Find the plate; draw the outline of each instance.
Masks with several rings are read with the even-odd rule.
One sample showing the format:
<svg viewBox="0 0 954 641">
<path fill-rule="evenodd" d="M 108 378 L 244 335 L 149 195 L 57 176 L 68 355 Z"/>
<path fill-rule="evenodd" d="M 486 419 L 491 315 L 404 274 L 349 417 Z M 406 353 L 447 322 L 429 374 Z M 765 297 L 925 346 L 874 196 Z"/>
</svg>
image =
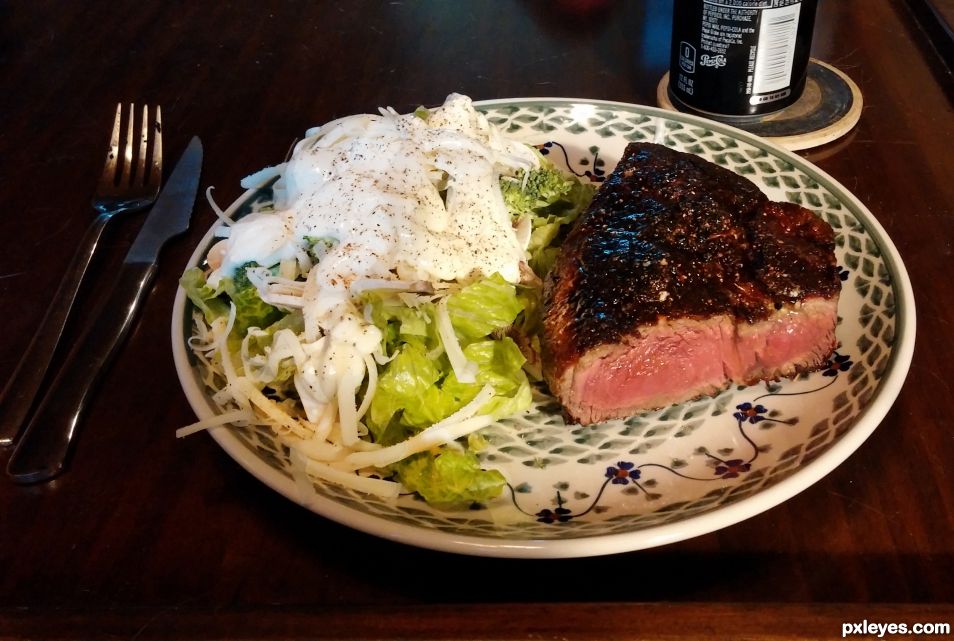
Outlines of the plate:
<svg viewBox="0 0 954 641">
<path fill-rule="evenodd" d="M 807 488 L 843 462 L 876 429 L 900 391 L 912 357 L 915 328 L 914 304 L 909 279 L 894 245 L 868 209 L 834 179 L 800 157 L 738 129 L 692 116 L 631 104 L 578 99 L 536 98 L 476 102 L 492 123 L 539 148 L 562 167 L 597 183 L 610 173 L 630 140 L 655 142 L 699 155 L 755 182 L 771 199 L 802 203 L 831 224 L 836 233 L 836 253 L 843 283 L 837 331 L 838 348 L 825 370 L 783 382 L 731 388 L 718 395 L 630 418 L 591 426 L 564 425 L 556 402 L 540 391 L 529 413 L 500 421 L 482 431 L 490 445 L 479 454 L 485 466 L 501 470 L 509 482 L 500 498 L 474 509 L 456 512 L 439 511 L 408 495 L 391 502 L 314 479 L 314 491 L 301 491 L 292 477 L 288 452 L 266 431 L 228 426 L 209 430 L 220 446 L 245 469 L 281 494 L 336 522 L 384 538 L 436 550 L 497 557 L 583 557 L 649 548 L 705 534 L 759 514 Z M 172 346 L 180 383 L 197 416 L 207 418 L 221 411 L 206 393 L 187 346 L 191 322 L 191 307 L 181 289 L 177 292 L 172 321 Z M 266 189 L 243 194 L 243 210 L 271 197 Z M 210 229 L 187 266 L 199 265 L 213 240 Z"/>
</svg>

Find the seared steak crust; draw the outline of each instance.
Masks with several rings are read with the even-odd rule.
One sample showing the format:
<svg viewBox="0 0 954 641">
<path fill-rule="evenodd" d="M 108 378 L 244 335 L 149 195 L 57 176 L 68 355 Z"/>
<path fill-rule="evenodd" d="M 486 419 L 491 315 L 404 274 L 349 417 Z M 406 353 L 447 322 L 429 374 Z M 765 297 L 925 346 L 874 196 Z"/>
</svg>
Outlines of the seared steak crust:
<svg viewBox="0 0 954 641">
<path fill-rule="evenodd" d="M 804 208 L 792 204 L 770 202 L 751 181 L 699 157 L 654 144 L 631 143 L 617 167 L 600 188 L 587 212 L 580 217 L 564 242 L 561 255 L 546 282 L 544 294 L 544 371 L 553 392 L 563 400 L 560 390 L 568 385 L 565 374 L 591 349 L 638 340 L 641 329 L 680 319 L 703 320 L 723 315 L 749 326 L 765 321 L 810 299 L 836 299 L 840 286 L 833 250 L 834 235 L 831 227 Z"/>
</svg>

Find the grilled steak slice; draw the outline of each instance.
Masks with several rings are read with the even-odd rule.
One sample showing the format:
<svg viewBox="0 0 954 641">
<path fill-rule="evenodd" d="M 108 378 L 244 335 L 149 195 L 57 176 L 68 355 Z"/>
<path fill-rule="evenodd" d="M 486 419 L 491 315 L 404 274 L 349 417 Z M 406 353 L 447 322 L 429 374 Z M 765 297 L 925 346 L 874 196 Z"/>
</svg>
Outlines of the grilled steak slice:
<svg viewBox="0 0 954 641">
<path fill-rule="evenodd" d="M 730 384 L 782 378 L 822 367 L 834 348 L 840 282 L 834 256 L 834 235 L 830 226 L 802 206 L 769 201 L 751 181 L 699 157 L 654 144 L 632 143 L 567 237 L 559 259 L 547 279 L 544 294 L 543 371 L 552 392 L 561 401 L 568 420 L 585 424 L 623 417 L 721 391 Z"/>
</svg>

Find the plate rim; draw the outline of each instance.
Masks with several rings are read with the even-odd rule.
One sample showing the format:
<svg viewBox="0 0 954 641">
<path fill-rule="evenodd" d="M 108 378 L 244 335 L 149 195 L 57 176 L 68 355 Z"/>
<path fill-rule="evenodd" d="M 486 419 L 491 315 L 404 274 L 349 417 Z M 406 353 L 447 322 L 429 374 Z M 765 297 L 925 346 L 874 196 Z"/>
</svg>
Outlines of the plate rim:
<svg viewBox="0 0 954 641">
<path fill-rule="evenodd" d="M 302 501 L 294 481 L 262 463 L 227 427 L 218 427 L 207 430 L 218 445 L 246 471 L 283 496 L 318 515 L 364 533 L 395 542 L 438 551 L 498 558 L 576 558 L 623 553 L 656 547 L 700 536 L 745 521 L 782 503 L 814 485 L 850 457 L 880 425 L 900 393 L 907 376 L 913 355 L 916 331 L 915 303 L 910 278 L 895 244 L 866 205 L 826 171 L 781 146 L 727 124 L 651 106 L 607 100 L 560 97 L 522 97 L 472 101 L 476 108 L 489 108 L 514 105 L 590 105 L 701 126 L 772 152 L 809 176 L 818 177 L 840 202 L 850 202 L 862 216 L 858 221 L 877 244 L 891 276 L 895 300 L 895 339 L 884 377 L 877 383 L 872 400 L 860 411 L 853 425 L 826 451 L 779 482 L 741 500 L 677 522 L 647 527 L 636 531 L 558 539 L 499 539 L 458 534 L 389 521 L 317 495 Z M 171 318 L 171 338 L 175 368 L 183 392 L 197 417 L 203 420 L 216 414 L 207 395 L 200 388 L 186 348 L 184 325 L 187 298 L 181 286 L 177 286 Z M 214 223 L 196 246 L 185 267 L 198 264 L 214 234 Z M 257 190 L 249 189 L 237 198 L 236 202 Z"/>
</svg>

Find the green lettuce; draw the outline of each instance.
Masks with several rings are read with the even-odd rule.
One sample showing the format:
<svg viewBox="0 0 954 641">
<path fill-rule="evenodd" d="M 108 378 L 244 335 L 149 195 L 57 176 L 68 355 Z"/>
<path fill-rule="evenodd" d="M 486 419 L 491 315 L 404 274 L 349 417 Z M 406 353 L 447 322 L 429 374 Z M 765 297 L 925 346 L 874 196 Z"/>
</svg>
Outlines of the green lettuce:
<svg viewBox="0 0 954 641">
<path fill-rule="evenodd" d="M 449 416 L 471 401 L 486 384 L 494 389 L 494 396 L 481 408 L 480 413 L 499 418 L 513 414 L 529 407 L 531 400 L 531 387 L 523 368 L 524 355 L 510 338 L 482 340 L 469 345 L 463 349 L 464 356 L 478 365 L 475 383 L 463 383 L 458 380 L 445 356 L 432 358 L 419 340 L 405 343 L 379 375 L 377 387 L 365 419 L 376 441 L 386 445 L 393 444 L 412 434 Z"/>
<path fill-rule="evenodd" d="M 202 268 L 194 267 L 185 271 L 180 278 L 179 282 L 192 304 L 203 313 L 205 320 L 209 323 L 220 317 L 225 316 L 229 313 L 228 303 L 221 297 L 222 291 L 209 286 Z"/>
<path fill-rule="evenodd" d="M 454 372 L 450 371 L 440 386 L 440 395 L 433 401 L 442 401 L 455 411 L 474 398 L 486 384 L 494 388 L 494 396 L 480 410 L 479 414 L 487 414 L 497 419 L 514 414 L 527 408 L 531 402 L 531 390 L 529 382 L 522 368 L 526 358 L 511 338 L 505 338 L 484 340 L 470 344 L 463 351 L 466 358 L 478 365 L 475 383 L 462 383 L 458 381 Z M 409 420 L 413 420 L 418 414 L 411 410 Z"/>
<path fill-rule="evenodd" d="M 235 305 L 236 311 L 233 333 L 240 338 L 244 337 L 249 327 L 264 328 L 279 320 L 285 313 L 261 299 L 256 288 L 249 280 L 247 274 L 247 269 L 258 266 L 254 263 L 248 263 L 235 269 L 233 279 L 223 279 L 225 293 Z"/>
<path fill-rule="evenodd" d="M 462 345 L 466 345 L 512 325 L 524 308 L 524 300 L 516 295 L 516 287 L 497 273 L 487 278 L 475 282 L 447 297 L 447 307 L 455 333 Z M 392 354 L 402 343 L 417 338 L 429 351 L 441 346 L 437 329 L 435 304 L 423 299 L 415 305 L 409 305 L 391 290 L 372 290 L 362 294 L 362 302 L 370 308 L 369 314 L 371 322 L 383 332 L 385 353 Z"/>
<path fill-rule="evenodd" d="M 507 281 L 498 273 L 476 282 L 465 287 L 458 292 L 448 297 L 447 306 L 453 328 L 463 344 L 482 338 L 497 330 L 509 327 L 523 308 L 522 302 L 516 295 L 515 286 Z"/>
<path fill-rule="evenodd" d="M 304 331 L 304 319 L 301 310 L 294 310 L 278 319 L 278 320 L 262 330 L 262 333 L 251 334 L 248 341 L 249 356 L 255 356 L 263 354 L 271 347 L 275 335 L 279 330 L 288 329 L 297 335 Z M 274 389 L 282 388 L 291 382 L 297 370 L 294 359 L 286 358 L 280 363 L 276 377 L 266 383 Z"/>
<path fill-rule="evenodd" d="M 420 340 L 413 340 L 404 344 L 379 375 L 376 390 L 365 418 L 367 424 L 377 442 L 388 445 L 401 440 L 407 435 L 407 431 L 400 429 L 400 425 L 392 425 L 392 420 L 398 413 L 398 419 L 403 418 L 400 414 L 409 407 L 414 407 L 424 402 L 429 392 L 442 377 L 443 373 L 437 361 L 428 357 L 428 352 Z"/>
<path fill-rule="evenodd" d="M 222 278 L 216 288 L 210 286 L 202 269 L 195 267 L 186 270 L 180 278 L 180 283 L 193 305 L 202 312 L 207 322 L 211 323 L 218 318 L 228 316 L 230 302 L 234 304 L 236 309 L 235 321 L 229 339 L 230 349 L 235 352 L 250 327 L 267 328 L 287 317 L 287 313 L 261 300 L 257 290 L 247 277 L 247 269 L 257 265 L 253 263 L 248 263 L 236 269 L 233 278 Z M 296 319 L 290 319 L 287 323 L 292 324 L 297 323 Z M 282 326 L 276 326 L 272 334 Z"/>
<path fill-rule="evenodd" d="M 439 342 L 434 317 L 434 305 L 429 302 L 421 302 L 412 308 L 391 291 L 380 291 L 374 290 L 363 293 L 362 300 L 365 306 L 369 306 L 371 322 L 382 331 L 385 355 L 392 355 L 401 342 L 416 338 L 429 348 L 435 347 Z"/>
<path fill-rule="evenodd" d="M 385 334 L 386 351 L 392 358 L 382 369 L 365 421 L 376 442 L 386 445 L 397 442 L 449 416 L 471 401 L 486 384 L 493 388 L 495 394 L 479 411 L 497 418 L 516 413 L 529 407 L 531 399 L 530 383 L 522 367 L 525 361 L 523 354 L 510 337 L 497 338 L 496 334 L 512 325 L 524 310 L 524 298 L 518 296 L 516 288 L 497 274 L 475 282 L 448 296 L 447 307 L 452 326 L 466 358 L 478 366 L 474 383 L 463 383 L 458 380 L 442 347 L 437 330 L 435 303 L 425 299 L 417 305 L 409 306 L 392 291 L 365 292 L 363 300 L 369 308 L 368 317 Z"/>
<path fill-rule="evenodd" d="M 440 509 L 464 509 L 475 503 L 487 501 L 497 497 L 507 482 L 499 471 L 481 469 L 478 459 L 474 453 L 446 450 L 434 456 L 427 452 L 410 456 L 395 465 L 395 471 L 402 484 L 408 489 L 416 492 L 430 504 Z"/>
</svg>

